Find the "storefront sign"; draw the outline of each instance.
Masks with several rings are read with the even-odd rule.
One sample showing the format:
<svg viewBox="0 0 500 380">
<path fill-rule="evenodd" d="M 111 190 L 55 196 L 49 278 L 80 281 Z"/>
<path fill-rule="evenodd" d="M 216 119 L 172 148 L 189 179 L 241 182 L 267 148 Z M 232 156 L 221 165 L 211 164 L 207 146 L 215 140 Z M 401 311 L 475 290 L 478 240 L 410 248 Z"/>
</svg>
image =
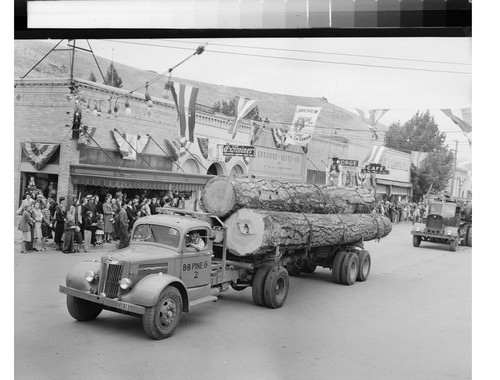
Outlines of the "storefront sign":
<svg viewBox="0 0 500 380">
<path fill-rule="evenodd" d="M 311 107 L 297 106 L 292 125 L 290 126 L 285 138 L 285 145 L 298 145 L 305 146 L 311 141 L 317 119 L 322 107 Z"/>
<path fill-rule="evenodd" d="M 305 181 L 305 155 L 300 153 L 299 153 L 267 148 L 258 146 L 255 151 L 255 157 L 250 161 L 249 174 L 259 177 L 281 178 L 300 181 Z"/>
<path fill-rule="evenodd" d="M 357 167 L 359 162 L 357 161 L 359 160 L 342 159 L 336 158 L 336 157 L 331 160 L 335 161 L 338 160 L 340 161 L 340 165 L 345 166 Z"/>
<path fill-rule="evenodd" d="M 251 157 L 255 157 L 255 148 L 254 146 L 232 145 L 226 144 L 223 148 L 223 155 L 226 156 L 230 156 Z"/>
<path fill-rule="evenodd" d="M 376 174 L 389 174 L 389 172 L 390 171 L 386 170 L 386 167 L 381 165 L 382 164 L 367 164 L 364 169 L 361 169 L 362 174 L 363 173 Z"/>
</svg>

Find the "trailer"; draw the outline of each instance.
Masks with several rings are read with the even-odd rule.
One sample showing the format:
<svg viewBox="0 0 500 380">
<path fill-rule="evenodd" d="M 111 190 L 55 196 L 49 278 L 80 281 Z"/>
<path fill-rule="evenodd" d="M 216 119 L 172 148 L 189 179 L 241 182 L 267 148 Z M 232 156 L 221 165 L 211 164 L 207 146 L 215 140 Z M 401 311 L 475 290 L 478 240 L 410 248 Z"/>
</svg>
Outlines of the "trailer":
<svg viewBox="0 0 500 380">
<path fill-rule="evenodd" d="M 180 322 L 183 312 L 189 312 L 193 306 L 217 300 L 219 295 L 231 288 L 238 291 L 251 287 L 254 304 L 274 309 L 282 307 L 286 301 L 289 289 L 289 274 L 311 273 L 319 266 L 332 269 L 332 282 L 340 284 L 351 285 L 358 281 L 366 281 L 370 272 L 371 262 L 370 254 L 364 249 L 362 241 L 351 244 L 308 249 L 290 250 L 277 246 L 272 254 L 238 257 L 228 252 L 226 241 L 227 228 L 219 217 L 207 213 L 163 208 L 160 214 L 141 218 L 134 223 L 129 246 L 103 255 L 100 260 L 85 261 L 77 264 L 67 274 L 65 286 L 61 285 L 58 290 L 67 296 L 67 308 L 70 315 L 78 321 L 93 321 L 104 309 L 142 318 L 143 327 L 146 334 L 153 339 L 163 339 L 172 335 Z"/>
</svg>

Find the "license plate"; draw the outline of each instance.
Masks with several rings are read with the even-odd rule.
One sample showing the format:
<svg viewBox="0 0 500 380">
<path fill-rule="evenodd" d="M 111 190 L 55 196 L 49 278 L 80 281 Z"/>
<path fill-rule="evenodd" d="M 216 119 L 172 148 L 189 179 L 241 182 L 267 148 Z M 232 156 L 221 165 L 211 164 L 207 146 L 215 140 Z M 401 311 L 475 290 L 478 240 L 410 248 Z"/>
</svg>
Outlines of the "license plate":
<svg viewBox="0 0 500 380">
<path fill-rule="evenodd" d="M 119 302 L 118 301 L 118 305 L 119 309 L 127 311 L 130 311 L 130 308 L 128 304 L 127 303 Z"/>
</svg>

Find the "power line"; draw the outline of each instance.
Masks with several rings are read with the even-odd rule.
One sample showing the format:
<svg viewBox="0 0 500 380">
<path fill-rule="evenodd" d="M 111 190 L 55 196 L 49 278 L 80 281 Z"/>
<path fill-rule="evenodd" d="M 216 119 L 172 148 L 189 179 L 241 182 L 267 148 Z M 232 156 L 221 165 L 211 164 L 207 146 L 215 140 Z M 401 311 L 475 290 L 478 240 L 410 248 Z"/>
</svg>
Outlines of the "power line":
<svg viewBox="0 0 500 380">
<path fill-rule="evenodd" d="M 355 63 L 350 63 L 334 61 L 328 61 L 311 59 L 275 56 L 256 54 L 230 52 L 226 52 L 213 50 L 209 50 L 209 52 L 214 53 L 231 55 L 253 57 L 262 58 L 277 59 L 293 61 L 339 65 L 363 67 L 368 67 L 400 70 L 421 71 L 443 73 L 460 74 L 471 75 L 470 72 L 431 69 L 417 68 L 403 67 L 379 65 Z M 191 49 L 166 45 L 160 45 L 156 44 L 114 40 L 108 40 L 106 41 L 144 46 L 150 46 L 185 50 L 189 50 Z"/>
<path fill-rule="evenodd" d="M 354 57 L 382 59 L 415 62 L 430 63 L 449 64 L 458 65 L 471 66 L 471 63 L 467 63 L 444 61 L 426 60 L 403 58 L 380 56 L 353 54 L 331 52 L 313 51 L 309 50 L 289 49 L 272 47 L 252 46 L 248 46 L 225 44 L 221 44 L 209 42 L 208 45 L 213 46 L 230 47 L 246 49 L 252 49 L 267 50 L 276 51 L 295 52 L 311 54 L 317 54 L 334 55 Z M 184 43 L 195 44 L 199 44 L 198 42 L 178 40 L 162 39 L 162 41 Z"/>
</svg>

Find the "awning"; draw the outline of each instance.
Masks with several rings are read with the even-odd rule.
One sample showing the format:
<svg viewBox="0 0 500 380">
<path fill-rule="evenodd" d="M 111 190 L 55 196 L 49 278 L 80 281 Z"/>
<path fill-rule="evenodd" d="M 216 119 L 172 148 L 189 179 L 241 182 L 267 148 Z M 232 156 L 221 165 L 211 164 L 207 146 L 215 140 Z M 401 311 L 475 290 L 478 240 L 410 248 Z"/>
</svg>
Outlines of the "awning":
<svg viewBox="0 0 500 380">
<path fill-rule="evenodd" d="M 379 178 L 376 179 L 377 184 L 386 185 L 390 185 L 400 187 L 408 188 L 412 188 L 413 186 L 411 183 L 407 182 L 403 182 L 390 180 Z"/>
<path fill-rule="evenodd" d="M 212 176 L 200 174 L 184 173 L 168 172 L 152 170 L 143 170 L 91 165 L 84 165 L 77 164 L 69 166 L 73 185 L 74 184 L 108 187 L 113 188 L 136 189 L 163 190 L 194 191 L 201 190 L 207 182 Z"/>
</svg>

